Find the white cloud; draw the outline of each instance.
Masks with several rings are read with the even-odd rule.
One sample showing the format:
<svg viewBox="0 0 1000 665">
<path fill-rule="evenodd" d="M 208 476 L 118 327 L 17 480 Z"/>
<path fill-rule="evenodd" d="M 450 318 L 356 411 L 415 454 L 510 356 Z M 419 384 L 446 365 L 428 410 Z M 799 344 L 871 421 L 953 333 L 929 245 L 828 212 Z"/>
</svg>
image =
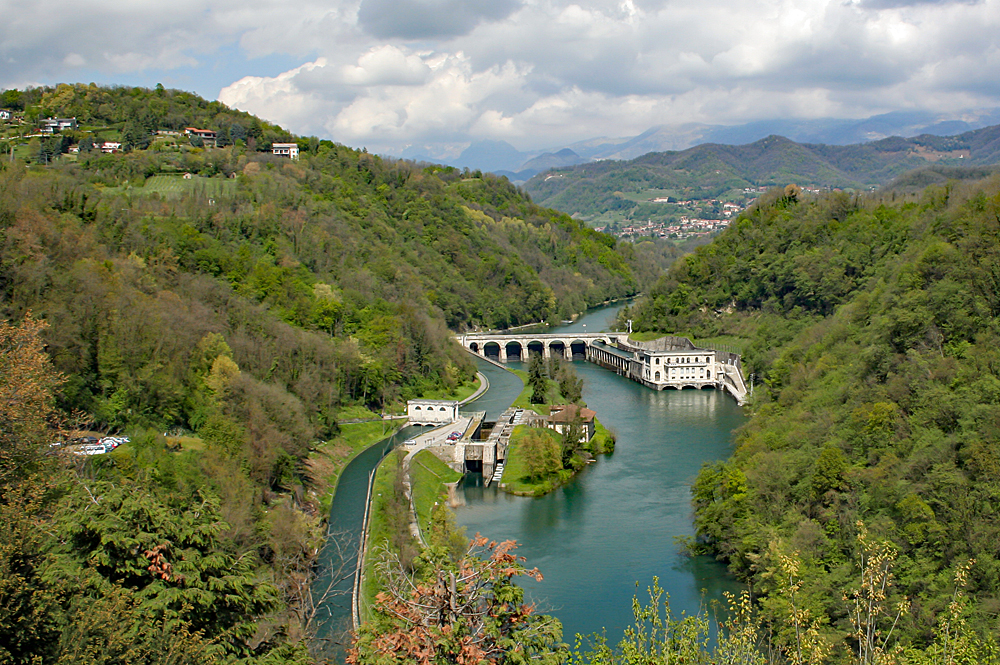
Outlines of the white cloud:
<svg viewBox="0 0 1000 665">
<path fill-rule="evenodd" d="M 402 85 L 417 85 L 427 82 L 431 74 L 431 69 L 418 55 L 408 54 L 398 47 L 391 45 L 383 45 L 373 48 L 359 58 L 357 64 L 344 66 L 341 71 L 341 76 L 344 83 L 357 86 Z"/>
<path fill-rule="evenodd" d="M 249 58 L 279 54 L 305 63 L 274 77 L 252 76 L 255 61 L 247 58 L 220 95 L 221 100 L 286 125 L 295 132 L 324 134 L 342 142 L 389 148 L 418 142 L 505 139 L 523 147 L 552 145 L 585 137 L 634 133 L 656 124 L 685 122 L 732 123 L 779 117 L 858 117 L 899 109 L 924 109 L 942 112 L 1000 105 L 1000 56 L 995 35 L 1000 27 L 1000 0 L 957 2 L 925 0 L 764 0 L 754 3 L 727 0 L 681 3 L 658 0 L 399 0 L 304 0 L 291 11 L 279 0 L 249 0 L 236 4 L 219 0 L 181 0 L 168 6 L 152 0 L 99 0 L 80 7 L 51 0 L 22 3 L 0 0 L 0 60 L 8 64 L 0 74 L 0 85 L 29 80 L 61 80 L 84 67 L 126 77 L 133 72 L 212 67 L 219 47 L 237 48 Z"/>
</svg>

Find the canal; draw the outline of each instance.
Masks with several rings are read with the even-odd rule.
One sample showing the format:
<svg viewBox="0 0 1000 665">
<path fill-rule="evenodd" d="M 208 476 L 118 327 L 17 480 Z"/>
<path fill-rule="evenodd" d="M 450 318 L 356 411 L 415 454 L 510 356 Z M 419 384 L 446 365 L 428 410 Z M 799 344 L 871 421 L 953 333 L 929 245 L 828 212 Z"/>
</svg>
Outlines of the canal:
<svg viewBox="0 0 1000 665">
<path fill-rule="evenodd" d="M 346 466 L 339 477 L 331 507 L 325 543 L 317 559 L 316 576 L 312 585 L 312 599 L 315 606 L 315 615 L 312 619 L 312 652 L 318 657 L 327 657 L 333 662 L 343 662 L 352 634 L 352 597 L 368 493 L 370 475 L 385 455 L 408 438 L 421 431 L 420 427 L 408 426 L 361 452 Z"/>
<path fill-rule="evenodd" d="M 529 596 L 545 612 L 557 615 L 564 623 L 564 639 L 604 630 L 613 644 L 631 620 L 631 597 L 658 576 L 662 587 L 670 594 L 673 611 L 692 614 L 736 587 L 722 565 L 705 557 L 688 557 L 675 539 L 693 534 L 689 487 L 701 464 L 729 456 L 732 431 L 744 421 L 741 410 L 730 396 L 718 391 L 652 391 L 595 365 L 580 361 L 573 365 L 584 381 L 584 398 L 603 424 L 618 434 L 616 453 L 601 457 L 561 489 L 541 498 L 514 497 L 483 486 L 481 476 L 468 474 L 459 489 L 464 505 L 456 509 L 458 520 L 470 536 L 478 532 L 493 539 L 513 539 L 522 545 L 517 551 L 543 572 L 544 582 L 521 579 Z M 328 537 L 320 556 L 312 594 L 317 607 L 313 653 L 342 662 L 351 627 L 351 594 L 370 474 L 385 454 L 420 428 L 406 428 L 360 454 L 342 471 L 331 510 Z M 523 385 L 515 375 L 479 359 L 479 368 L 490 380 L 490 391 L 466 408 L 497 417 L 519 394 Z M 607 330 L 622 304 L 594 310 L 573 324 L 546 330 L 592 332 Z"/>
<path fill-rule="evenodd" d="M 573 366 L 585 382 L 583 397 L 598 419 L 618 436 L 614 454 L 600 457 L 567 485 L 542 498 L 527 498 L 508 495 L 492 487 L 484 489 L 480 475 L 467 475 L 459 496 L 465 503 L 456 510 L 458 522 L 472 535 L 478 532 L 494 540 L 516 539 L 529 567 L 539 567 L 545 581 L 521 580 L 529 596 L 544 612 L 556 615 L 564 624 L 564 640 L 571 642 L 576 633 L 589 634 L 606 630 L 608 640 L 615 644 L 632 619 L 631 600 L 638 588 L 643 594 L 655 576 L 669 596 L 673 612 L 692 614 L 721 599 L 723 591 L 738 588 L 720 563 L 706 557 L 690 557 L 678 540 L 693 535 L 690 485 L 702 464 L 730 456 L 733 430 L 744 422 L 742 411 L 731 397 L 720 391 L 653 391 L 595 365 L 578 360 Z M 521 382 L 508 386 L 510 374 L 489 363 L 478 361 L 492 384 L 488 400 L 467 406 L 495 416 L 517 396 Z M 597 332 L 607 330 L 621 304 L 590 313 L 574 324 L 548 330 Z"/>
</svg>

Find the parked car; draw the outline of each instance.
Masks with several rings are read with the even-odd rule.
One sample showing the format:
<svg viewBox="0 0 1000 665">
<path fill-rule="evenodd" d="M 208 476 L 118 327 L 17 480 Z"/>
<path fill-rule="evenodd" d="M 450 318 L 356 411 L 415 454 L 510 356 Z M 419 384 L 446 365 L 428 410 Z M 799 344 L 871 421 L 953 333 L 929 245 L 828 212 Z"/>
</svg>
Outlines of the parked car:
<svg viewBox="0 0 1000 665">
<path fill-rule="evenodd" d="M 129 442 L 129 437 L 125 436 L 109 436 L 101 438 L 100 443 L 105 446 L 105 449 L 109 452 L 119 446 Z"/>
</svg>

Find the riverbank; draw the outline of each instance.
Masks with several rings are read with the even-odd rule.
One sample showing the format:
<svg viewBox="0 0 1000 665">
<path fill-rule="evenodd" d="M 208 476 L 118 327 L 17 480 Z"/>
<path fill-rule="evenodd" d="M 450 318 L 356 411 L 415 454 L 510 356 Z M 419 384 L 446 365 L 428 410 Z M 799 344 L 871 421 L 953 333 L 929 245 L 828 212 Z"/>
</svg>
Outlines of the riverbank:
<svg viewBox="0 0 1000 665">
<path fill-rule="evenodd" d="M 396 432 L 406 423 L 405 416 L 389 418 L 383 417 L 360 406 L 344 408 L 336 414 L 340 432 L 332 439 L 320 443 L 312 450 L 306 461 L 311 483 L 310 495 L 318 505 L 318 509 L 324 520 L 328 518 L 340 475 L 344 468 L 363 451 Z M 489 387 L 489 382 L 482 373 L 477 372 L 475 379 L 448 393 L 437 391 L 423 396 L 428 399 L 446 399 L 459 401 L 463 404 L 473 401 L 484 393 Z"/>
<path fill-rule="evenodd" d="M 319 506 L 320 514 L 328 518 L 340 475 L 349 463 L 366 449 L 396 432 L 405 423 L 401 421 L 380 419 L 376 414 L 370 414 L 374 419 L 356 423 L 342 424 L 339 432 L 335 437 L 316 446 L 309 454 L 306 463 L 311 482 L 310 493 Z"/>
<path fill-rule="evenodd" d="M 382 590 L 376 566 L 386 550 L 391 550 L 406 566 L 426 546 L 442 546 L 451 551 L 463 552 L 468 542 L 456 529 L 453 515 L 447 508 L 449 496 L 463 475 L 452 470 L 429 451 L 420 451 L 410 461 L 408 470 L 404 468 L 404 451 L 398 451 L 385 457 L 378 466 L 374 478 L 359 595 L 359 611 L 361 622 L 366 621 L 377 594 Z M 413 514 L 419 527 L 416 534 L 410 527 Z"/>
</svg>

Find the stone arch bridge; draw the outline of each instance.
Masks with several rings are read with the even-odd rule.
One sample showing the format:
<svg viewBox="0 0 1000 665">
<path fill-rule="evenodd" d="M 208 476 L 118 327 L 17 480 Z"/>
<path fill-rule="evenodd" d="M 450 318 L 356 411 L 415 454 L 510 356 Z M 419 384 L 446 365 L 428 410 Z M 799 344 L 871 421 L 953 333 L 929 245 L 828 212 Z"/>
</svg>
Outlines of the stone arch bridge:
<svg viewBox="0 0 1000 665">
<path fill-rule="evenodd" d="M 468 350 L 483 357 L 494 357 L 501 362 L 506 362 L 510 359 L 527 360 L 529 352 L 540 353 L 546 360 L 556 355 L 572 361 L 574 354 L 587 355 L 587 348 L 598 342 L 608 345 L 613 345 L 620 339 L 627 339 L 627 333 L 602 332 L 598 333 L 470 333 L 457 336 L 457 340 Z"/>
</svg>

